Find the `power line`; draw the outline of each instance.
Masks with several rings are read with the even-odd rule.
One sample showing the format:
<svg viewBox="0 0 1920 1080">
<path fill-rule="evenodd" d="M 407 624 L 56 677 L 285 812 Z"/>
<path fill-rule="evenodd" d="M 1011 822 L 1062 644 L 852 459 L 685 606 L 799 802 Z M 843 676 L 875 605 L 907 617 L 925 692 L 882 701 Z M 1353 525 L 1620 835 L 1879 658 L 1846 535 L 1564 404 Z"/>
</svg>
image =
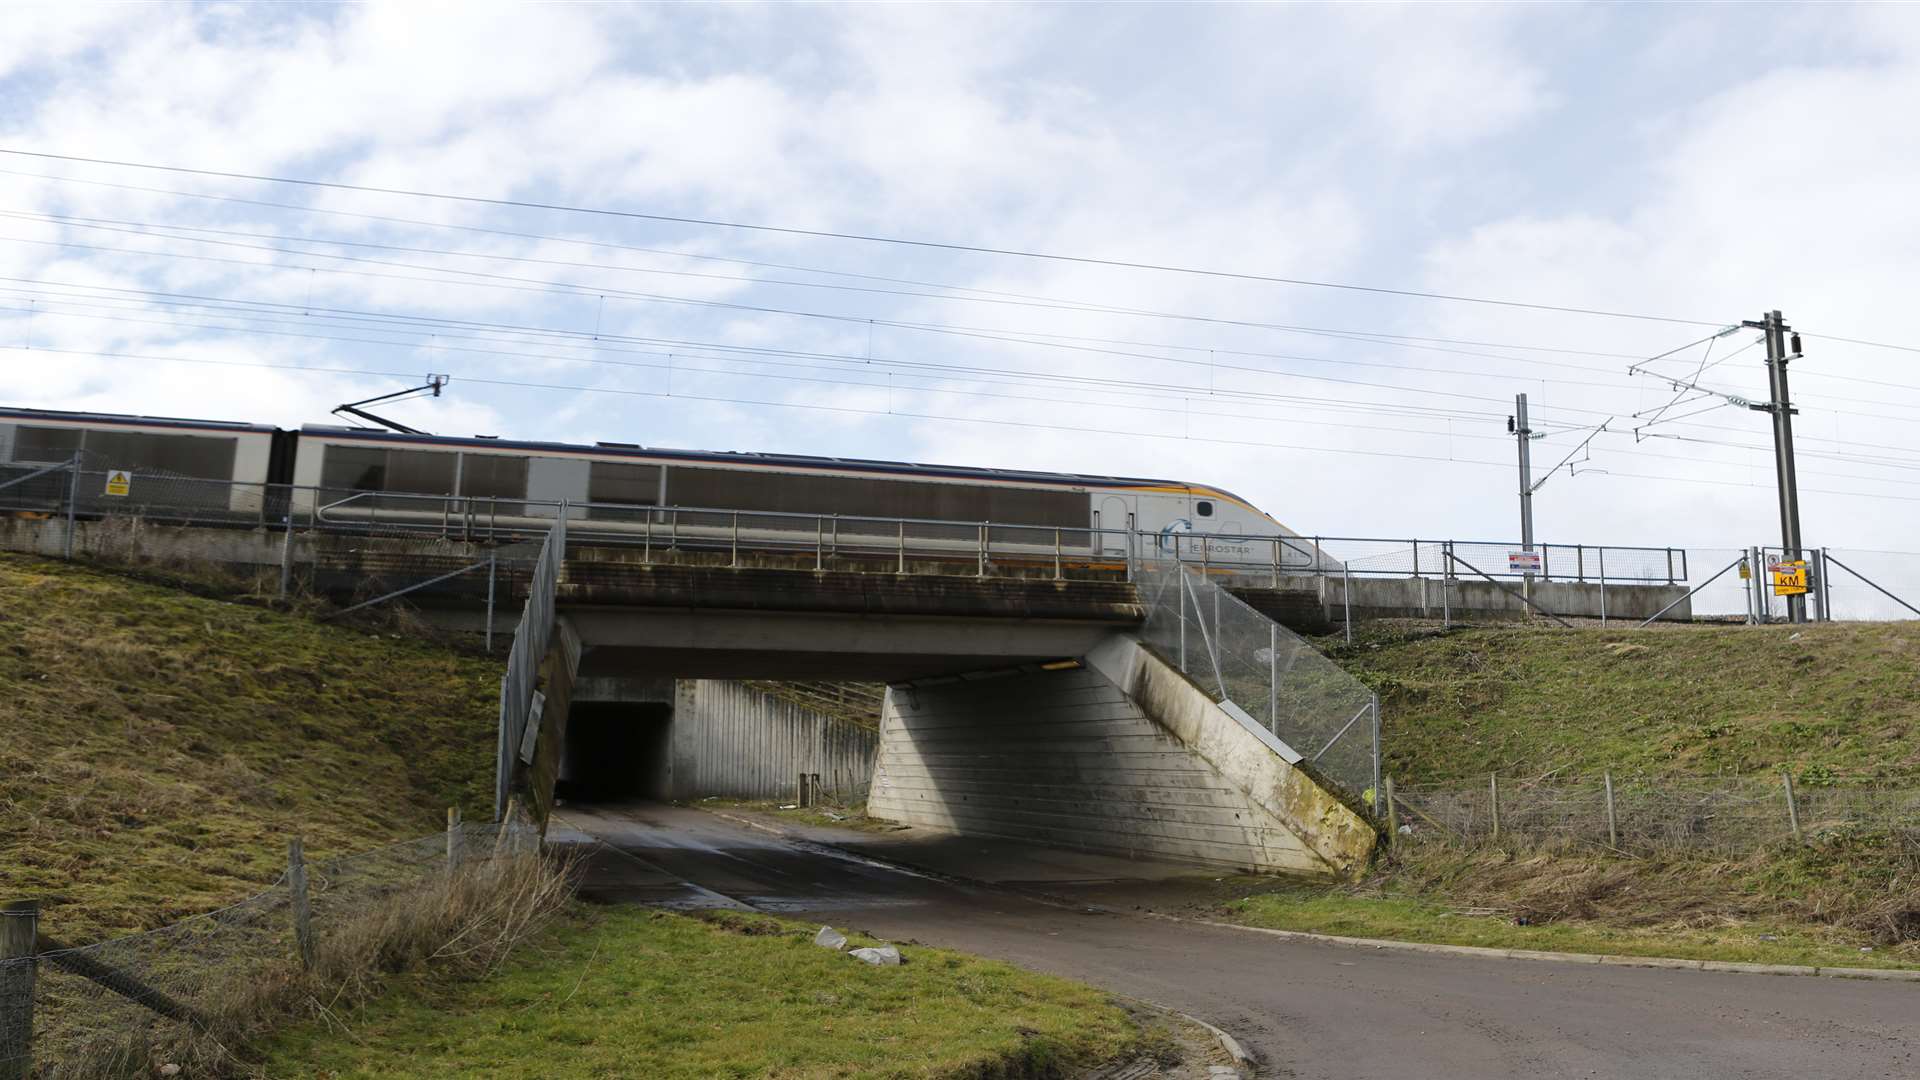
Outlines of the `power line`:
<svg viewBox="0 0 1920 1080">
<path fill-rule="evenodd" d="M 1016 249 L 712 219 L 685 216 L 375 186 L 22 150 L 0 147 L 0 154 L 179 174 L 522 209 L 526 209 L 861 242 L 1235 280 L 1366 293 L 1682 325 L 1719 326 L 1719 322 L 1344 283 Z"/>
</svg>

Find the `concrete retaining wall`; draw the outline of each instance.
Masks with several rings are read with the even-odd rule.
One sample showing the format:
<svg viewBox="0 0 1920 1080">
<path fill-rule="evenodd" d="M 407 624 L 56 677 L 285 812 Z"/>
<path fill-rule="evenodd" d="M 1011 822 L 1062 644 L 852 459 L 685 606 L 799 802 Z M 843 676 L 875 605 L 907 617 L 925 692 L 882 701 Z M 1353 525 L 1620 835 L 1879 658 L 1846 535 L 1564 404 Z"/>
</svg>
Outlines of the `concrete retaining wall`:
<svg viewBox="0 0 1920 1080">
<path fill-rule="evenodd" d="M 1098 669 L 1086 667 L 1059 671 L 1035 671 L 890 689 L 883 712 L 880 756 L 867 809 L 872 816 L 916 825 L 1213 866 L 1329 875 L 1348 872 L 1368 856 L 1373 834 L 1361 819 L 1329 797 L 1311 812 L 1349 818 L 1348 851 L 1312 842 L 1213 762 L 1195 741 L 1205 723 L 1183 723 L 1184 733 L 1160 722 Z M 1182 680 L 1219 723 L 1237 723 Z M 1250 739 L 1240 749 L 1282 761 Z"/>
<path fill-rule="evenodd" d="M 735 681 L 694 679 L 677 682 L 672 723 L 670 797 L 688 800 L 708 796 L 793 799 L 799 772 L 818 773 L 822 790 L 851 798 L 868 785 L 880 736 L 875 731 L 813 710 Z"/>
</svg>

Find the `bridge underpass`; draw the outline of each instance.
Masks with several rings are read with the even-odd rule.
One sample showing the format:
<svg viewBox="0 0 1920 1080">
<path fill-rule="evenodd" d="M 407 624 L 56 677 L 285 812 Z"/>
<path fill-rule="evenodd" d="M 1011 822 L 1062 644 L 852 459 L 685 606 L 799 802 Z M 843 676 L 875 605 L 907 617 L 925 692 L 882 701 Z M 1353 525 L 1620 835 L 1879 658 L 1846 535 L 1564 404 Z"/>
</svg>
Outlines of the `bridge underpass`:
<svg viewBox="0 0 1920 1080">
<path fill-rule="evenodd" d="M 575 652 L 560 709 L 548 694 L 537 740 L 556 764 L 523 769 L 530 804 L 549 807 L 555 791 L 568 800 L 688 799 L 710 794 L 791 795 L 799 772 L 814 772 L 826 790 L 870 788 L 869 815 L 925 828 L 1208 866 L 1338 875 L 1363 865 L 1375 838 L 1371 824 L 1307 772 L 1273 734 L 1230 712 L 1136 638 L 1148 612 L 1130 582 L 943 577 L 795 571 L 760 567 L 597 566 L 571 560 L 554 594 L 556 616 Z M 736 689 L 746 680 L 864 680 L 888 685 L 877 733 L 865 742 L 846 729 L 783 713 L 771 699 L 750 700 Z M 793 770 L 796 760 L 829 763 Z"/>
</svg>

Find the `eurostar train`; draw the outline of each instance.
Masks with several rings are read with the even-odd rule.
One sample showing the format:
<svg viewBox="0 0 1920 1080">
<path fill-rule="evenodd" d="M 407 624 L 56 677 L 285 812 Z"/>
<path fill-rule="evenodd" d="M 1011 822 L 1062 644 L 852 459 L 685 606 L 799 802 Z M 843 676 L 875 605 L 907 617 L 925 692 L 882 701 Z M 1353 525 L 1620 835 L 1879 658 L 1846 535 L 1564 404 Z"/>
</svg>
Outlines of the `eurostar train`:
<svg viewBox="0 0 1920 1080">
<path fill-rule="evenodd" d="M 1126 550 L 1125 532 L 1203 534 L 1195 539 L 1216 556 L 1265 563 L 1276 545 L 1256 539 L 1298 535 L 1240 497 L 1214 486 L 1181 481 L 780 454 L 670 450 L 616 442 L 577 444 L 403 434 L 375 429 L 310 424 L 293 431 L 260 424 L 0 407 L 0 461 L 18 470 L 63 462 L 82 452 L 87 471 L 118 470 L 142 474 L 210 481 L 200 498 L 222 500 L 234 514 L 261 513 L 268 485 L 294 485 L 293 511 L 335 523 L 353 520 L 360 492 L 485 501 L 491 514 L 550 521 L 562 499 L 581 517 L 614 519 L 621 508 L 668 507 L 997 524 L 1085 530 L 1076 545 L 1114 554 Z M 384 503 L 377 512 L 383 522 L 405 512 Z M 441 519 L 442 508 L 417 510 L 424 518 Z"/>
</svg>

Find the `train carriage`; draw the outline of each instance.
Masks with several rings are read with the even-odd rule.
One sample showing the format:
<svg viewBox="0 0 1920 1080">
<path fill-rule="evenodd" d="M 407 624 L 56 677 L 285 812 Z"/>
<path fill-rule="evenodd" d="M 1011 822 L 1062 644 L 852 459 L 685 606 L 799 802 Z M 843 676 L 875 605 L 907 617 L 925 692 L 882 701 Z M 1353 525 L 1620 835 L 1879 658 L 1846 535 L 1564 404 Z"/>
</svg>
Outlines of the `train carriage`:
<svg viewBox="0 0 1920 1080">
<path fill-rule="evenodd" d="M 831 517 L 837 534 L 855 537 L 910 520 L 917 540 L 949 538 L 957 549 L 975 546 L 975 524 L 991 523 L 995 547 L 1067 548 L 1088 557 L 1125 555 L 1129 533 L 1187 534 L 1217 562 L 1269 563 L 1276 549 L 1261 538 L 1297 535 L 1239 497 L 1213 486 L 1155 479 L 795 455 L 674 450 L 619 443 L 574 444 L 407 434 L 353 427 L 309 425 L 295 431 L 244 423 L 0 408 L 0 461 L 17 469 L 83 457 L 91 486 L 104 470 L 127 470 L 135 476 L 133 501 L 276 525 L 284 514 L 346 528 L 379 524 L 426 527 L 479 515 L 496 528 L 539 528 L 565 505 L 580 534 L 618 538 L 659 529 L 747 531 L 748 539 L 792 535 L 798 518 Z"/>
</svg>

